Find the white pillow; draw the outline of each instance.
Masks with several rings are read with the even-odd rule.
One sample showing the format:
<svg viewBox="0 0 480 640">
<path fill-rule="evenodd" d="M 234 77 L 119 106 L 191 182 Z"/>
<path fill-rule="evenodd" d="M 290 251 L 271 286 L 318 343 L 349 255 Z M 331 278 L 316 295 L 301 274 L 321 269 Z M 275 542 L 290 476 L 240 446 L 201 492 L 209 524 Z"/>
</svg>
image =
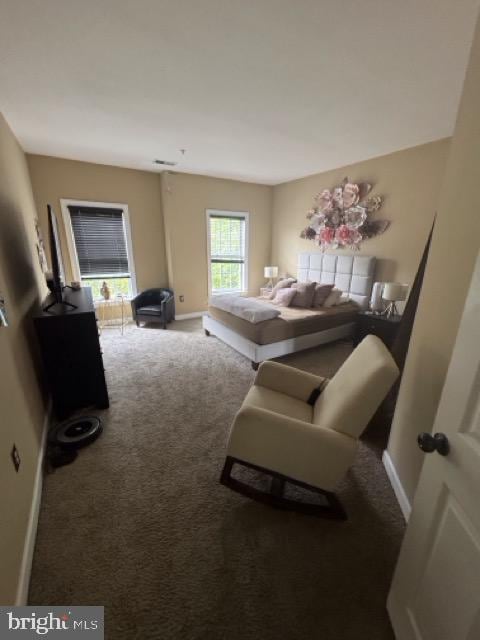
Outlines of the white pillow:
<svg viewBox="0 0 480 640">
<path fill-rule="evenodd" d="M 323 307 L 328 308 L 335 306 L 339 304 L 340 304 L 340 300 L 342 295 L 342 291 L 334 288 L 332 290 L 323 304 Z"/>
</svg>

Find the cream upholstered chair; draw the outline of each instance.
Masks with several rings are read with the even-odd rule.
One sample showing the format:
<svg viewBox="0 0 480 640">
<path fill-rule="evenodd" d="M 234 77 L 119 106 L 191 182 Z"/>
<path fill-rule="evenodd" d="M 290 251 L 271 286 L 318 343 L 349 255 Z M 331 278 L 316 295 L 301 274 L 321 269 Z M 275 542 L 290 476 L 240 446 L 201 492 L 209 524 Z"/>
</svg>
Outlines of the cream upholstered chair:
<svg viewBox="0 0 480 640">
<path fill-rule="evenodd" d="M 332 491 L 354 461 L 358 439 L 399 375 L 399 370 L 388 350 L 377 336 L 368 335 L 356 348 L 330 381 L 276 362 L 268 361 L 261 364 L 255 380 L 234 420 L 228 443 L 226 460 L 221 479 L 223 484 L 250 497 L 275 506 L 335 518 L 346 519 L 345 511 Z M 272 478 L 270 493 L 263 492 L 231 476 L 232 468 L 236 463 L 268 473 Z M 311 489 L 325 496 L 326 505 L 315 505 L 294 501 L 283 496 L 285 481 Z"/>
</svg>

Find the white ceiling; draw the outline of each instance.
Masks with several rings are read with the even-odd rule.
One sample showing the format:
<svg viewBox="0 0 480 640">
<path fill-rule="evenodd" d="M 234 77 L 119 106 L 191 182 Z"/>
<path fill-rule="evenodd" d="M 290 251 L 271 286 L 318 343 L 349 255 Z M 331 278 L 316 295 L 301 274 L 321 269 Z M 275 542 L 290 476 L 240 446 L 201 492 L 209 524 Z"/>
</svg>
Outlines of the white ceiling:
<svg viewBox="0 0 480 640">
<path fill-rule="evenodd" d="M 151 170 L 153 158 L 179 161 L 175 170 L 273 184 L 431 141 L 452 133 L 478 7 L 480 0 L 0 0 L 0 107 L 26 151 L 102 163 Z"/>
</svg>

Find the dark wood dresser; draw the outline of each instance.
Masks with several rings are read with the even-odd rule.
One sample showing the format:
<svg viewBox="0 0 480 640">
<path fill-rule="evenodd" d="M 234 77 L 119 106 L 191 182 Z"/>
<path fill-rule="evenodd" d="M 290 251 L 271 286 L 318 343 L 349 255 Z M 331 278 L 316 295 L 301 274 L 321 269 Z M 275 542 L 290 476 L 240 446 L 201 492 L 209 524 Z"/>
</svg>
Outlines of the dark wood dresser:
<svg viewBox="0 0 480 640">
<path fill-rule="evenodd" d="M 98 332 L 96 315 L 90 288 L 83 288 L 78 291 L 64 290 L 64 299 L 78 307 L 74 309 L 58 304 L 54 306 L 47 312 L 40 310 L 34 315 L 34 325 L 38 339 L 48 385 L 52 398 L 54 412 L 58 420 L 66 419 L 75 410 L 92 406 L 102 409 L 108 408 L 109 402 Z M 54 300 L 49 297 L 44 303 L 44 307 Z"/>
<path fill-rule="evenodd" d="M 360 312 L 357 317 L 356 326 L 354 336 L 354 346 L 358 345 L 366 335 L 371 334 L 375 335 L 380 338 L 389 349 L 391 349 L 399 328 L 402 316 L 393 316 L 389 318 L 383 315 L 379 315 L 368 312 Z"/>
</svg>

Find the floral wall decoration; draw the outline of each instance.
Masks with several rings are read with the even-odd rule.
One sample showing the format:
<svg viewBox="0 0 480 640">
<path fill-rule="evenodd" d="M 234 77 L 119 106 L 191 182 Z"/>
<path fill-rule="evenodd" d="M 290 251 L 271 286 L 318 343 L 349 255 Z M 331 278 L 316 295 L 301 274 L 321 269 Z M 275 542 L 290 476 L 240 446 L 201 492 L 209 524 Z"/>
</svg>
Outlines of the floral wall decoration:
<svg viewBox="0 0 480 640">
<path fill-rule="evenodd" d="M 390 223 L 386 220 L 372 220 L 371 218 L 381 207 L 384 201 L 381 196 L 368 196 L 373 186 L 367 182 L 351 183 L 346 176 L 340 185 L 335 187 L 331 190 L 326 189 L 317 194 L 314 199 L 314 205 L 307 213 L 308 225 L 301 233 L 300 237 L 315 241 L 323 250 L 328 249 L 346 248 L 358 250 L 362 241 L 380 234 L 386 230 Z"/>
</svg>

